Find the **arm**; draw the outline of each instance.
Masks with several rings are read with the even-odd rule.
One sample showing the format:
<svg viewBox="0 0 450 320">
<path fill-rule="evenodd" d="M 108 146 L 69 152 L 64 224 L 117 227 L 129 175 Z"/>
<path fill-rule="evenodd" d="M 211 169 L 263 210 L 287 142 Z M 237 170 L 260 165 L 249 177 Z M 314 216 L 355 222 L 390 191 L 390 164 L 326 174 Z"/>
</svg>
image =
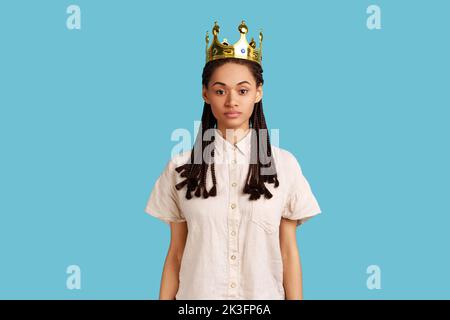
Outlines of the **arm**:
<svg viewBox="0 0 450 320">
<path fill-rule="evenodd" d="M 171 240 L 162 275 L 159 300 L 174 300 L 179 287 L 179 273 L 183 254 L 186 242 L 188 230 L 186 222 L 176 223 L 172 222 L 170 223 L 171 235 Z"/>
<path fill-rule="evenodd" d="M 283 218 L 282 217 L 280 227 L 280 245 L 283 263 L 283 283 L 285 290 L 285 300 L 303 300 L 302 279 L 302 275 L 300 258 L 296 238 L 296 227 L 297 221 Z"/>
</svg>

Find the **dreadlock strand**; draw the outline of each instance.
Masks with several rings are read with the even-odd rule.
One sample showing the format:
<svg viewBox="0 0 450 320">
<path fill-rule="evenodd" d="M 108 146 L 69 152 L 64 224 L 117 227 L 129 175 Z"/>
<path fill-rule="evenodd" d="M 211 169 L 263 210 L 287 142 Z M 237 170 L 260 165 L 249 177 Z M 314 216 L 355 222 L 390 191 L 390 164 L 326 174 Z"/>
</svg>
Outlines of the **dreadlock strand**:
<svg viewBox="0 0 450 320">
<path fill-rule="evenodd" d="M 216 196 L 217 192 L 216 187 L 216 183 L 215 168 L 214 157 L 215 153 L 215 149 L 213 149 L 212 152 L 212 156 L 211 173 L 213 185 L 209 192 L 209 195 L 212 196 Z"/>
</svg>

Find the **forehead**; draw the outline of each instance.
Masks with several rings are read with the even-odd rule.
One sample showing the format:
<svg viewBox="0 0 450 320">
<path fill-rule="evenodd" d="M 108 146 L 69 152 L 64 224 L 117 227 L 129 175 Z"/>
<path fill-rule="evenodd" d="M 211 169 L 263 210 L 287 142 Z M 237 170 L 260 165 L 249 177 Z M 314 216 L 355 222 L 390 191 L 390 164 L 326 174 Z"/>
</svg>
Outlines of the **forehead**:
<svg viewBox="0 0 450 320">
<path fill-rule="evenodd" d="M 214 82 L 220 82 L 224 83 L 229 86 L 233 86 L 243 81 L 249 81 L 252 86 L 255 82 L 252 74 L 247 66 L 234 63 L 226 63 L 215 70 L 212 75 L 210 81 L 211 84 L 214 84 Z"/>
</svg>

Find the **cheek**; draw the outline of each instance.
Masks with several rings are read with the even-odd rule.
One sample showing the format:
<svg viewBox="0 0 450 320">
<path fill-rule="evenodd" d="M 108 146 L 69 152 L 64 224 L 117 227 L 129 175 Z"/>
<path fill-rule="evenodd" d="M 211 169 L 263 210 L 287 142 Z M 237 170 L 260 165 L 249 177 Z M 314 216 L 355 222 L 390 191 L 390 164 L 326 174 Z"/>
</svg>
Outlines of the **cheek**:
<svg viewBox="0 0 450 320">
<path fill-rule="evenodd" d="M 219 110 L 224 104 L 224 98 L 216 95 L 212 95 L 211 97 L 210 95 L 210 103 L 213 109 Z"/>
<path fill-rule="evenodd" d="M 253 112 L 254 108 L 254 99 L 255 98 L 251 99 L 246 103 L 245 112 L 248 116 L 249 118 Z"/>
<path fill-rule="evenodd" d="M 211 106 L 211 110 L 213 114 L 216 119 L 220 118 L 221 113 L 222 115 L 220 104 L 215 104 L 214 101 L 210 101 L 212 102 Z"/>
</svg>

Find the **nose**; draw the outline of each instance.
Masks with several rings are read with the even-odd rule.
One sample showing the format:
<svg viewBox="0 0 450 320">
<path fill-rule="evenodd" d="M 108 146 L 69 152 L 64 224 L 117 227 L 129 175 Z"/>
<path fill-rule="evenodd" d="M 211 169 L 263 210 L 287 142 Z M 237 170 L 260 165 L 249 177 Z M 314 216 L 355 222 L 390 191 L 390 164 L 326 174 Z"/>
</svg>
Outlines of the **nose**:
<svg viewBox="0 0 450 320">
<path fill-rule="evenodd" d="M 238 95 L 231 90 L 227 97 L 225 105 L 228 107 L 236 107 L 238 105 L 237 102 L 236 95 Z"/>
</svg>

